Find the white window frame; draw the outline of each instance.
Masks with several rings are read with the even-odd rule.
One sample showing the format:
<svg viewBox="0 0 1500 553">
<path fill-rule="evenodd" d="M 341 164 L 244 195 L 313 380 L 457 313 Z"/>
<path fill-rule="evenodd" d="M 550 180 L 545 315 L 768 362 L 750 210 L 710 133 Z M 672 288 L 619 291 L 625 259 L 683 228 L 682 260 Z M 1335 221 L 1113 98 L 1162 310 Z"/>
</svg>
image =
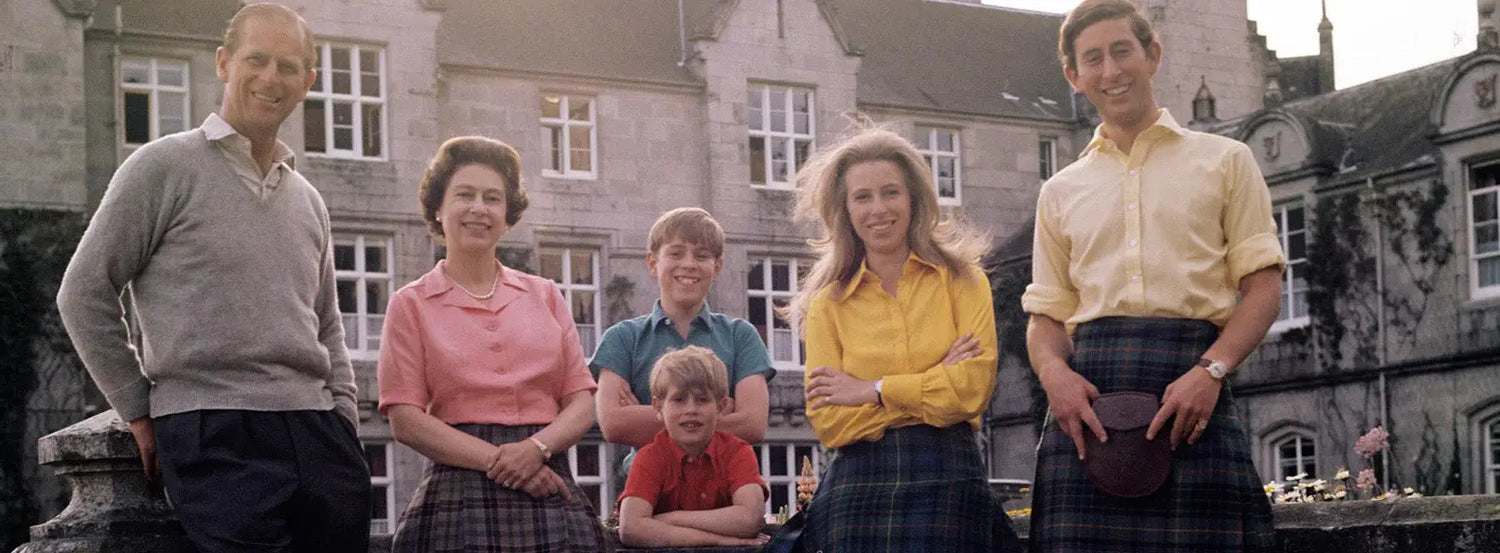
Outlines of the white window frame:
<svg viewBox="0 0 1500 553">
<path fill-rule="evenodd" d="M 1274 481 L 1281 481 L 1286 479 L 1284 465 L 1290 462 L 1294 464 L 1297 471 L 1292 474 L 1303 473 L 1316 478 L 1317 464 L 1317 440 L 1310 434 L 1304 431 L 1294 430 L 1280 434 L 1273 440 L 1269 441 Z M 1290 441 L 1295 441 L 1296 451 L 1296 456 L 1292 458 L 1282 457 L 1282 447 Z M 1312 452 L 1306 452 L 1310 448 Z"/>
<path fill-rule="evenodd" d="M 959 128 L 928 125 L 917 125 L 914 130 L 917 135 L 916 143 L 920 146 L 925 139 L 926 148 L 917 148 L 929 165 L 930 177 L 940 205 L 961 205 L 963 184 L 962 173 L 962 156 L 961 132 Z M 947 197 L 942 195 L 938 180 L 938 159 L 952 159 L 954 167 L 953 182 L 953 197 Z M 939 149 L 938 137 L 943 133 L 952 134 L 951 144 L 953 148 L 951 151 Z"/>
<path fill-rule="evenodd" d="M 1310 311 L 1307 307 L 1308 292 L 1306 288 L 1300 290 L 1302 297 L 1303 315 L 1291 317 L 1286 307 L 1288 297 L 1295 293 L 1293 285 L 1298 275 L 1303 275 L 1304 288 L 1308 280 L 1305 275 L 1311 263 L 1308 257 L 1292 259 L 1290 245 L 1293 235 L 1299 235 L 1303 238 L 1305 256 L 1310 245 L 1308 210 L 1302 203 L 1290 203 L 1273 207 L 1273 216 L 1276 223 L 1279 241 L 1287 263 L 1286 269 L 1282 275 L 1282 308 L 1277 320 L 1272 325 L 1269 333 L 1277 333 L 1296 328 L 1306 327 L 1310 322 Z M 1291 210 L 1302 210 L 1302 228 L 1294 232 L 1288 230 Z"/>
<path fill-rule="evenodd" d="M 1478 242 L 1476 224 L 1476 199 L 1480 196 L 1490 196 L 1497 212 L 1500 212 L 1500 177 L 1495 185 L 1474 189 L 1474 181 L 1476 171 L 1485 170 L 1500 172 L 1500 160 L 1470 165 L 1465 172 L 1466 204 L 1467 208 L 1466 227 L 1469 239 L 1470 298 L 1477 299 L 1500 298 L 1500 283 L 1488 285 L 1480 285 L 1480 262 L 1500 258 L 1500 251 L 1481 253 L 1477 250 Z M 1486 222 L 1486 225 L 1500 225 L 1500 213 L 1495 213 L 1493 222 Z"/>
<path fill-rule="evenodd" d="M 324 105 L 323 122 L 324 151 L 314 151 L 304 148 L 308 157 L 338 158 L 378 161 L 389 159 L 389 111 L 387 102 L 388 74 L 385 48 L 349 43 L 319 43 L 318 80 L 313 89 L 308 92 L 303 109 L 308 101 L 322 101 Z M 347 49 L 350 53 L 351 88 L 348 93 L 333 93 L 331 52 L 334 48 Z M 340 149 L 335 147 L 334 102 L 352 104 L 352 143 L 350 149 Z M 380 105 L 379 155 L 367 155 L 364 151 L 364 109 L 366 105 Z M 378 52 L 378 64 L 379 90 L 377 95 L 371 96 L 364 95 L 362 76 L 366 70 L 362 66 L 362 52 L 373 51 Z"/>
<path fill-rule="evenodd" d="M 540 275 L 553 281 L 564 295 L 570 315 L 572 313 L 574 293 L 581 291 L 593 293 L 592 307 L 594 315 L 593 329 L 586 334 L 591 337 L 592 348 L 587 344 L 583 344 L 586 361 L 591 360 L 602 336 L 601 284 L 600 250 L 596 248 L 558 246 L 560 247 L 542 247 L 538 252 L 539 268 L 541 256 L 552 253 L 560 253 L 562 258 L 562 281 L 546 275 Z M 572 282 L 572 266 L 574 252 L 589 253 L 592 265 L 592 284 L 579 284 Z M 580 328 L 580 339 L 584 339 L 585 331 Z"/>
<path fill-rule="evenodd" d="M 768 488 L 773 490 L 780 485 L 787 491 L 791 512 L 795 513 L 799 510 L 797 506 L 797 492 L 796 487 L 798 478 L 796 448 L 801 447 L 808 447 L 811 451 L 810 459 L 814 468 L 814 475 L 819 476 L 819 467 L 823 467 L 822 449 L 816 441 L 768 441 L 753 446 L 759 463 L 760 473 L 765 480 Z M 784 447 L 787 463 L 787 471 L 795 474 L 771 474 L 771 447 Z M 768 495 L 765 502 L 764 514 L 775 514 L 772 503 L 772 496 Z"/>
<path fill-rule="evenodd" d="M 773 367 L 778 371 L 803 371 L 805 361 L 802 356 L 800 324 L 797 320 L 788 321 L 791 339 L 795 342 L 791 346 L 791 359 L 778 359 L 776 354 L 778 347 L 783 347 L 776 335 L 778 331 L 775 327 L 776 321 L 780 320 L 775 312 L 775 300 L 781 299 L 790 302 L 797 293 L 800 268 L 805 262 L 796 258 L 768 257 L 753 257 L 746 272 L 747 300 L 751 298 L 766 298 L 764 306 L 767 328 L 764 342 Z M 790 273 L 788 277 L 790 290 L 774 290 L 773 270 L 778 263 L 785 263 Z M 755 265 L 762 269 L 762 288 L 758 289 L 750 287 L 749 276 Z"/>
<path fill-rule="evenodd" d="M 809 158 L 816 147 L 817 112 L 815 92 L 812 88 L 752 82 L 747 86 L 747 103 L 746 110 L 748 140 L 763 140 L 765 153 L 762 168 L 765 182 L 757 183 L 753 181 L 753 170 L 751 184 L 752 188 L 783 189 L 795 188 L 795 176 L 799 167 L 796 145 L 800 142 L 805 142 Z M 779 139 L 785 141 L 783 153 L 787 164 L 786 179 L 781 181 L 775 180 L 772 144 Z M 807 95 L 807 128 L 805 133 L 796 132 L 796 114 L 793 99 L 799 92 Z M 772 111 L 773 92 L 778 93 L 776 99 L 784 109 L 783 131 L 772 131 Z M 760 106 L 758 116 L 752 113 L 748 101 L 750 95 L 760 95 Z M 747 156 L 753 164 L 753 156 L 749 156 L 747 144 Z"/>
<path fill-rule="evenodd" d="M 600 485 L 598 499 L 598 514 L 601 520 L 606 520 L 610 517 L 619 490 L 615 490 L 613 474 L 614 458 L 616 452 L 614 444 L 601 440 L 584 439 L 583 441 L 569 448 L 567 452 L 569 468 L 575 482 L 581 489 L 587 485 Z M 598 464 L 600 475 L 583 475 L 578 472 L 578 447 L 581 445 L 597 446 Z"/>
<path fill-rule="evenodd" d="M 362 449 L 371 446 L 380 446 L 384 448 L 386 474 L 382 476 L 371 475 L 372 493 L 380 493 L 379 490 L 383 487 L 386 500 L 386 519 L 372 518 L 370 524 L 370 534 L 391 534 L 398 519 L 395 503 L 394 480 L 393 474 L 395 470 L 394 463 L 394 443 L 387 440 L 364 440 L 362 444 Z"/>
<path fill-rule="evenodd" d="M 1038 169 L 1040 181 L 1045 182 L 1058 172 L 1057 156 L 1057 148 L 1058 142 L 1055 137 L 1043 136 L 1038 138 Z"/>
<path fill-rule="evenodd" d="M 194 127 L 191 117 L 191 80 L 190 67 L 187 61 L 181 60 L 139 56 L 122 56 L 119 61 L 118 76 L 116 80 L 117 108 L 117 139 L 123 151 L 132 151 L 145 143 L 127 143 L 126 124 L 125 99 L 126 93 L 145 93 L 148 97 L 148 142 L 160 138 L 162 113 L 160 107 L 160 97 L 162 93 L 175 93 L 183 95 L 182 110 L 183 131 Z M 165 65 L 173 65 L 182 72 L 182 86 L 163 85 L 158 82 L 160 68 Z M 124 82 L 126 66 L 132 64 L 144 64 L 149 76 L 148 83 L 130 83 Z"/>
<path fill-rule="evenodd" d="M 572 95 L 557 93 L 542 93 L 541 102 L 547 102 L 553 98 L 557 99 L 559 106 L 558 118 L 540 116 L 540 123 L 547 163 L 543 168 L 542 173 L 545 177 L 585 180 L 596 180 L 598 175 L 597 106 L 597 98 L 579 95 Z M 574 132 L 587 132 L 589 137 L 589 171 L 572 170 L 572 156 L 571 139 Z M 551 149 L 557 145 L 552 143 L 551 129 L 561 128 L 560 164 L 563 170 L 551 168 Z M 578 121 L 570 118 L 571 104 L 580 99 L 588 100 L 588 121 Z"/>
<path fill-rule="evenodd" d="M 349 355 L 352 359 L 372 360 L 378 358 L 381 334 L 377 328 L 383 329 L 385 305 L 377 306 L 383 313 L 372 314 L 372 306 L 368 305 L 367 287 L 371 281 L 383 281 L 386 287 L 385 301 L 389 302 L 391 295 L 395 292 L 394 257 L 394 242 L 391 237 L 366 234 L 339 233 L 334 236 L 335 247 L 350 245 L 354 246 L 355 260 L 355 269 L 335 269 L 335 281 L 351 281 L 355 283 L 356 308 L 355 313 L 341 313 L 347 344 L 352 327 L 355 333 L 355 347 L 347 347 Z M 386 259 L 384 271 L 367 271 L 366 247 L 383 247 Z M 372 324 L 373 318 L 379 318 L 379 324 Z"/>
</svg>

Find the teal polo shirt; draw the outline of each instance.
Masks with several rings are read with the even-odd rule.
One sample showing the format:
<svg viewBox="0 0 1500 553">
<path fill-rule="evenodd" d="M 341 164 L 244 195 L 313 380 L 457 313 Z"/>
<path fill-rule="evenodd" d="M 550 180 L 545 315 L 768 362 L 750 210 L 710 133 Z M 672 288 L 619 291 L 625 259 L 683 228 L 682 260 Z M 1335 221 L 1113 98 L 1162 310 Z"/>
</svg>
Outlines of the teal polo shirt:
<svg viewBox="0 0 1500 553">
<path fill-rule="evenodd" d="M 686 340 L 676 329 L 673 322 L 662 309 L 658 299 L 651 314 L 619 322 L 605 332 L 590 364 L 590 368 L 596 380 L 604 369 L 613 372 L 625 379 L 642 405 L 651 405 L 649 381 L 651 370 L 659 356 L 668 351 L 694 345 L 711 349 L 727 367 L 731 398 L 738 383 L 749 375 L 764 374 L 768 382 L 775 374 L 766 348 L 754 326 L 742 319 L 710 311 L 706 303 L 693 319 Z"/>
</svg>

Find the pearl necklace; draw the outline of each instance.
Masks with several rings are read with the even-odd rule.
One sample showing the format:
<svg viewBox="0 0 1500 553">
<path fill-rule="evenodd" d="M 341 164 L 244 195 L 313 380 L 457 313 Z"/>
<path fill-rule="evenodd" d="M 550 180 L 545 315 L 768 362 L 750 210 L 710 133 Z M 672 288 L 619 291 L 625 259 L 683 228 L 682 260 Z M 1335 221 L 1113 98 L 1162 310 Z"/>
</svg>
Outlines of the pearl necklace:
<svg viewBox="0 0 1500 553">
<path fill-rule="evenodd" d="M 491 289 L 486 294 L 477 294 L 465 287 L 456 280 L 453 280 L 453 284 L 472 298 L 476 300 L 486 300 L 492 297 L 497 289 L 499 274 L 498 270 L 495 279 L 492 283 Z"/>
</svg>

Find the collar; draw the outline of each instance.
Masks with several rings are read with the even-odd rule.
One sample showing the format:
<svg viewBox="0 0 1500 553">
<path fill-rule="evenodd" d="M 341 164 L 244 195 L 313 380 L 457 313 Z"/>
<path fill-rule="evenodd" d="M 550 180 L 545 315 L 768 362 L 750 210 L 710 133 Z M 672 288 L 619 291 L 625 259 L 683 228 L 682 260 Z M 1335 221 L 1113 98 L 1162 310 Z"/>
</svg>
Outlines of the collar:
<svg viewBox="0 0 1500 553">
<path fill-rule="evenodd" d="M 664 448 L 679 465 L 688 457 L 688 454 L 678 446 L 664 428 L 658 432 L 653 442 Z M 702 455 L 705 459 L 713 460 L 716 446 L 721 442 L 719 435 L 721 431 L 716 430 L 712 435 Z"/>
<path fill-rule="evenodd" d="M 460 289 L 447 273 L 446 268 L 447 259 L 439 260 L 435 268 L 422 277 L 417 283 L 419 294 L 425 298 L 442 296 L 442 304 L 462 307 L 487 308 Z M 496 310 L 518 297 L 524 295 L 527 289 L 518 271 L 506 268 L 496 259 L 499 282 L 496 289 L 493 303 L 487 307 Z"/>
<path fill-rule="evenodd" d="M 1159 115 L 1156 121 L 1141 133 L 1137 140 L 1159 136 L 1165 133 L 1181 137 L 1186 135 L 1187 130 L 1178 124 L 1166 108 L 1158 108 Z M 1114 141 L 1103 136 L 1102 132 L 1103 124 L 1096 127 L 1090 141 L 1083 150 L 1079 157 L 1080 159 L 1096 149 L 1108 145 L 1112 148 L 1116 147 Z"/>
<path fill-rule="evenodd" d="M 859 287 L 866 278 L 879 279 L 868 267 L 867 260 L 861 262 L 859 269 L 852 279 L 843 287 L 842 292 L 836 301 L 841 302 L 851 296 L 855 289 Z M 918 266 L 924 266 L 937 271 L 941 271 L 942 267 L 926 260 L 919 256 L 914 252 L 910 252 L 903 268 L 903 273 L 905 272 L 905 268 L 915 263 Z"/>
<path fill-rule="evenodd" d="M 664 320 L 670 320 L 670 316 L 664 312 L 661 302 L 659 298 L 654 304 L 653 310 L 649 317 L 650 326 L 653 330 Z M 710 308 L 705 300 L 698 313 L 693 317 L 692 322 L 702 321 L 703 324 L 707 325 L 709 321 Z"/>
<path fill-rule="evenodd" d="M 213 142 L 222 142 L 227 141 L 231 147 L 242 148 L 248 153 L 250 147 L 249 140 L 238 132 L 231 125 L 215 112 L 210 112 L 200 126 L 206 139 Z M 273 156 L 275 163 L 285 163 L 290 167 L 294 168 L 295 160 L 295 153 L 285 143 L 278 139 Z"/>
</svg>

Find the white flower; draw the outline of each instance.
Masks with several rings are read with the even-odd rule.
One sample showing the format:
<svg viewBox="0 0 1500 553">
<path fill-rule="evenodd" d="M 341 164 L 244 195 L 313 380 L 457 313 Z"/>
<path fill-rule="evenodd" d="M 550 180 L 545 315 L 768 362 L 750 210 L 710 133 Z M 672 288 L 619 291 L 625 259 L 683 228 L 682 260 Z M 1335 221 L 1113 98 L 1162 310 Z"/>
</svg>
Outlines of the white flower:
<svg viewBox="0 0 1500 553">
<path fill-rule="evenodd" d="M 1334 499 L 1344 499 L 1347 495 L 1347 490 L 1340 489 L 1333 494 Z"/>
<path fill-rule="evenodd" d="M 1346 468 L 1340 468 L 1336 474 L 1334 478 L 1338 480 L 1345 480 L 1350 478 L 1350 471 Z"/>
</svg>

